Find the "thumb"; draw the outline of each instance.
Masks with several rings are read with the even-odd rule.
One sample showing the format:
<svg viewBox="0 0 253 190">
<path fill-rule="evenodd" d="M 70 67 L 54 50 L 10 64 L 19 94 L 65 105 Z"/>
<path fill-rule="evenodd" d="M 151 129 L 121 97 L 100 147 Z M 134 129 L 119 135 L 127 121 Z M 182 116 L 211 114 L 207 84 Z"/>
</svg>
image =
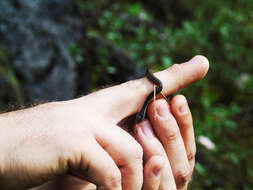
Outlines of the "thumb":
<svg viewBox="0 0 253 190">
<path fill-rule="evenodd" d="M 101 90 L 95 93 L 94 97 L 91 93 L 91 97 L 95 98 L 96 105 L 99 105 L 99 109 L 104 111 L 108 116 L 110 118 L 117 123 L 124 118 L 136 113 L 141 107 L 149 93 L 153 92 L 153 84 L 145 77 L 140 79 L 129 81 L 125 83 Z M 163 84 L 163 92 L 165 95 L 169 95 L 175 92 L 180 89 L 185 87 L 201 79 L 205 76 L 207 72 L 209 67 L 209 63 L 207 59 L 203 56 L 196 56 L 189 61 L 181 64 L 175 64 L 167 69 L 153 74 L 160 79 Z"/>
</svg>

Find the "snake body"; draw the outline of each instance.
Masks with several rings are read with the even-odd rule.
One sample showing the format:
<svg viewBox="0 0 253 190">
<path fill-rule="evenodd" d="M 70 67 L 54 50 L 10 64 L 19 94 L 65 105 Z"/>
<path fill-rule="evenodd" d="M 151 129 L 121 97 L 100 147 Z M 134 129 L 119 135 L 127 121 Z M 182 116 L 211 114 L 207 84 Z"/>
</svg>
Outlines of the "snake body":
<svg viewBox="0 0 253 190">
<path fill-rule="evenodd" d="M 146 116 L 146 111 L 149 104 L 153 98 L 154 96 L 154 91 L 150 93 L 147 97 L 140 111 L 137 113 L 136 118 L 136 123 L 141 123 L 139 122 L 143 121 Z M 148 68 L 146 71 L 146 72 L 145 76 L 147 77 L 149 81 L 156 85 L 156 94 L 162 93 L 161 92 L 163 88 L 162 82 L 156 77 L 153 74 Z"/>
</svg>

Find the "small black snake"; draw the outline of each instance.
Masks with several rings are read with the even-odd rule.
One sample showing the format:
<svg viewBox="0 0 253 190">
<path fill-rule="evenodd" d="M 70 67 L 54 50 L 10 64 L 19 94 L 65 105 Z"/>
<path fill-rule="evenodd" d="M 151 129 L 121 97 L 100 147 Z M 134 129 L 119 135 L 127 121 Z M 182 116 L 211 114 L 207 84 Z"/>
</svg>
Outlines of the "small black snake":
<svg viewBox="0 0 253 190">
<path fill-rule="evenodd" d="M 136 123 L 139 123 L 144 120 L 144 119 L 146 115 L 146 111 L 149 104 L 152 99 L 153 99 L 154 95 L 154 91 L 150 93 L 146 99 L 140 111 L 137 113 L 136 118 Z M 146 76 L 149 80 L 150 81 L 156 85 L 156 94 L 162 93 L 161 92 L 163 88 L 162 82 L 156 77 L 153 74 L 148 68 L 146 71 L 145 77 Z"/>
</svg>

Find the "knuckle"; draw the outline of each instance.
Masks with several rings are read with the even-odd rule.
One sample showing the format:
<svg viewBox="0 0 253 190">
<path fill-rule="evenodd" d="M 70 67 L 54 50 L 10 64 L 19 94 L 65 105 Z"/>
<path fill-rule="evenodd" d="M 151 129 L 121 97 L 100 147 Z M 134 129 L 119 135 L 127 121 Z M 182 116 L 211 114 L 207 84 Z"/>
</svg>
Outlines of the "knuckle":
<svg viewBox="0 0 253 190">
<path fill-rule="evenodd" d="M 124 83 L 120 85 L 123 89 L 125 88 L 130 89 L 129 92 L 130 97 L 132 95 L 133 97 L 136 93 L 136 90 L 141 93 L 143 93 L 147 92 L 147 89 L 145 83 L 144 85 L 144 80 L 140 79 L 136 80 L 131 80 Z"/>
<path fill-rule="evenodd" d="M 191 173 L 190 169 L 183 169 L 185 170 L 181 170 L 178 172 L 177 173 L 175 176 L 175 180 L 176 182 L 177 188 L 181 188 L 185 186 L 187 184 L 189 177 Z"/>
<path fill-rule="evenodd" d="M 172 142 L 176 141 L 179 137 L 180 133 L 178 128 L 174 127 L 171 127 L 165 134 L 165 138 L 167 142 Z"/>
<path fill-rule="evenodd" d="M 116 170 L 117 169 L 113 170 L 110 170 L 110 173 L 109 171 L 107 177 L 106 182 L 107 182 L 106 186 L 111 188 L 112 187 L 119 187 L 121 184 L 122 179 L 121 176 L 120 170 Z"/>
<path fill-rule="evenodd" d="M 189 113 L 183 117 L 181 118 L 185 120 L 182 121 L 182 128 L 184 128 L 184 129 L 193 127 L 193 122 L 191 118 L 192 117 L 188 117 L 190 116 Z"/>
</svg>

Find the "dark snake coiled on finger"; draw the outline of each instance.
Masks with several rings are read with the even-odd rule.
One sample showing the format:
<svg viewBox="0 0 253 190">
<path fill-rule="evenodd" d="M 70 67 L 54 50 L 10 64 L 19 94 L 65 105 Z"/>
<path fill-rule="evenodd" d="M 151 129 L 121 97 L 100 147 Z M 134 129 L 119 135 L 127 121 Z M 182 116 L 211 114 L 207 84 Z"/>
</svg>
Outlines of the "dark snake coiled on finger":
<svg viewBox="0 0 253 190">
<path fill-rule="evenodd" d="M 152 91 L 147 97 L 140 111 L 137 113 L 136 118 L 136 123 L 141 123 L 139 122 L 143 121 L 146 116 L 146 111 L 149 104 L 154 97 L 154 91 Z M 149 81 L 156 85 L 156 94 L 162 93 L 161 92 L 163 88 L 162 82 L 156 77 L 153 74 L 148 68 L 146 71 L 146 72 L 145 76 L 147 77 Z"/>
</svg>

